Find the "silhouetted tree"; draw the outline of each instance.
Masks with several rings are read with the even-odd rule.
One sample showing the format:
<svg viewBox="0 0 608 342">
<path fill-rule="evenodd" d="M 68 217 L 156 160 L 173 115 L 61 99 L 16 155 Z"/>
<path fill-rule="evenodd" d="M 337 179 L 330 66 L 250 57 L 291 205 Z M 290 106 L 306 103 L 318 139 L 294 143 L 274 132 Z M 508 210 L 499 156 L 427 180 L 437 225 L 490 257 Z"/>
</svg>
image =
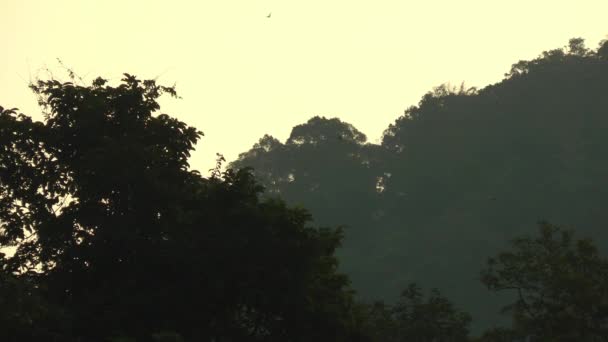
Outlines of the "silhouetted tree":
<svg viewBox="0 0 608 342">
<path fill-rule="evenodd" d="M 598 49 L 597 52 L 598 57 L 603 60 L 607 60 L 608 58 L 608 39 L 607 41 L 606 39 L 601 41 Z"/>
<path fill-rule="evenodd" d="M 15 314 L 0 317 L 1 323 L 15 329 L 14 336 L 22 336 L 27 326 L 46 327 L 54 315 L 38 314 L 47 304 L 36 305 L 37 296 L 66 312 L 62 341 L 76 340 L 195 341 L 304 341 L 317 340 L 348 341 L 358 333 L 350 311 L 353 304 L 348 278 L 338 272 L 334 253 L 342 238 L 341 230 L 310 227 L 310 213 L 303 209 L 287 207 L 281 199 L 261 199 L 262 188 L 247 169 L 219 173 L 219 168 L 207 179 L 189 168 L 188 157 L 203 133 L 168 115 L 155 113 L 159 108 L 157 98 L 164 93 L 176 96 L 175 90 L 125 74 L 121 84 L 115 88 L 99 77 L 89 87 L 55 80 L 37 82 L 32 87 L 45 111 L 45 122 L 36 122 L 12 109 L 0 109 L 0 247 L 13 246 L 16 253 L 5 261 L 7 272 L 1 276 L 0 297 Z M 17 308 L 8 301 L 12 296 L 18 300 Z M 37 340 L 33 333 L 24 340 Z"/>
<path fill-rule="evenodd" d="M 469 341 L 469 326 L 471 319 L 470 315 L 455 308 L 453 304 L 436 289 L 432 289 L 428 296 L 424 296 L 420 287 L 413 282 L 402 292 L 398 301 L 393 305 L 387 305 L 382 302 L 376 302 L 372 304 L 362 304 L 360 309 L 364 318 L 364 329 L 373 341 L 394 342 L 416 341 L 421 342 L 446 342 Z"/>
<path fill-rule="evenodd" d="M 493 328 L 486 331 L 480 336 L 476 338 L 471 339 L 472 342 L 529 342 L 525 336 L 521 333 L 509 328 Z"/>
<path fill-rule="evenodd" d="M 487 269 L 482 272 L 482 281 L 490 290 L 497 291 L 511 290 L 517 293 L 517 300 L 503 310 L 513 314 L 515 330 L 535 341 L 608 341 L 608 260 L 601 257 L 590 239 L 575 240 L 572 232 L 547 223 L 540 223 L 539 237 L 524 237 L 513 240 L 511 251 L 501 253 L 495 258 L 489 259 Z"/>
</svg>

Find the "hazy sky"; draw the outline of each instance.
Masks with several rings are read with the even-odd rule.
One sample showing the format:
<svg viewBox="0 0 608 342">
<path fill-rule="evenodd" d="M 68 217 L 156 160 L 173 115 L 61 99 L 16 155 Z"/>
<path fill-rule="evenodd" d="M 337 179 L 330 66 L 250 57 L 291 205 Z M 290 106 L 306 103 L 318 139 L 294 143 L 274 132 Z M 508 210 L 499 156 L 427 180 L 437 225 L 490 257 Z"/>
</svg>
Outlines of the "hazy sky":
<svg viewBox="0 0 608 342">
<path fill-rule="evenodd" d="M 206 134 L 193 157 L 192 166 L 205 172 L 214 165 L 215 152 L 222 152 L 229 161 L 250 148 L 265 132 L 284 140 L 293 126 L 304 122 L 314 115 L 334 116 L 351 123 L 369 136 L 371 142 L 377 141 L 385 128 L 433 87 L 445 82 L 481 87 L 499 81 L 514 62 L 535 57 L 542 51 L 566 45 L 569 38 L 582 36 L 593 49 L 608 33 L 608 0 L 551 1 L 531 0 L 430 1 L 398 0 L 353 1 L 321 0 L 216 0 L 212 1 L 56 0 L 0 0 L 0 106 L 20 108 L 25 113 L 38 117 L 40 112 L 27 86 L 28 79 L 46 75 L 40 69 L 47 67 L 63 78 L 56 58 L 60 59 L 88 81 L 98 76 L 118 81 L 124 71 L 142 78 L 156 78 L 167 86 L 175 83 L 182 100 L 162 100 L 163 111 L 201 129 Z"/>
</svg>

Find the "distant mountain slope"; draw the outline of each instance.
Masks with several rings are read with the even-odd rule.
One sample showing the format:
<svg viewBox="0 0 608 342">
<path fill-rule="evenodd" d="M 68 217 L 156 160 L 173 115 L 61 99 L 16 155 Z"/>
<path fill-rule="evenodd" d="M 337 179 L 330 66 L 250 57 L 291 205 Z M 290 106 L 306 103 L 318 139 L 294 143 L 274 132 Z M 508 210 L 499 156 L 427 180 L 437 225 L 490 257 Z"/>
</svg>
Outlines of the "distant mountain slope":
<svg viewBox="0 0 608 342">
<path fill-rule="evenodd" d="M 585 49 L 582 39 L 572 39 L 566 48 L 545 52 L 535 60 L 515 63 L 503 81 L 480 90 L 441 86 L 424 96 L 418 105 L 410 108 L 385 131 L 381 145 L 367 144 L 365 135 L 349 124 L 336 119 L 314 117 L 305 124 L 295 127 L 285 144 L 267 135 L 230 165 L 237 168 L 251 166 L 270 193 L 279 194 L 289 202 L 309 208 L 318 224 L 347 226 L 345 244 L 340 253 L 342 265 L 363 297 L 393 299 L 408 282 L 417 281 L 426 287 L 436 287 L 472 314 L 475 330 L 497 324 L 502 300 L 484 289 L 477 278 L 486 260 L 516 235 L 534 231 L 536 222 L 542 220 L 576 228 L 581 236 L 592 236 L 605 253 L 608 248 L 608 44 L 604 41 L 597 51 Z"/>
</svg>

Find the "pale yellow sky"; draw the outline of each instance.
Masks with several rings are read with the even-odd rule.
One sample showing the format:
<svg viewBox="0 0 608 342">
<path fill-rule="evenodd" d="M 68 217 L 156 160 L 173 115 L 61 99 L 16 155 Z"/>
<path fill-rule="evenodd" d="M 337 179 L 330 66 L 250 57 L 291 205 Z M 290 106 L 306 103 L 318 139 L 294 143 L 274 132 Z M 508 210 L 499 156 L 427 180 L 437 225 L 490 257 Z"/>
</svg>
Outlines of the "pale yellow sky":
<svg viewBox="0 0 608 342">
<path fill-rule="evenodd" d="M 213 166 L 216 151 L 223 153 L 229 161 L 251 147 L 265 132 L 285 140 L 293 126 L 304 122 L 314 115 L 335 116 L 353 124 L 368 135 L 371 142 L 377 141 L 384 129 L 431 88 L 445 82 L 481 87 L 500 81 L 512 63 L 537 56 L 541 51 L 564 46 L 571 37 L 583 37 L 593 49 L 608 33 L 608 0 L 551 1 L 537 0 L 424 1 L 388 0 L 239 0 L 189 1 L 77 0 L 0 0 L 0 106 L 20 108 L 25 113 L 39 117 L 40 111 L 27 87 L 28 78 L 37 76 L 45 65 L 60 75 L 57 57 L 87 80 L 101 75 L 117 82 L 124 71 L 145 78 L 155 78 L 168 85 L 175 83 L 182 100 L 162 100 L 163 111 L 199 128 L 206 134 L 193 157 L 192 166 L 204 173 Z"/>
</svg>

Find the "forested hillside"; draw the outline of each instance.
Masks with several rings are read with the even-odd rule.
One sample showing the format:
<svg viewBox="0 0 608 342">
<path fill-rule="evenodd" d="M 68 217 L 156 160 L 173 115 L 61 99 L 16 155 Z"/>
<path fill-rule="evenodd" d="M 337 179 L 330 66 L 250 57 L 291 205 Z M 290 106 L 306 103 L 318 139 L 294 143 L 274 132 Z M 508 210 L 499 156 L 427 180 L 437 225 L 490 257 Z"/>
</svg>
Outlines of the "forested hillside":
<svg viewBox="0 0 608 342">
<path fill-rule="evenodd" d="M 608 245 L 606 229 L 607 163 L 603 154 L 608 146 L 605 90 L 608 79 L 608 42 L 596 51 L 587 50 L 580 39 L 572 39 L 568 47 L 543 53 L 538 59 L 516 63 L 503 81 L 480 90 L 439 86 L 385 130 L 382 145 L 368 144 L 365 134 L 339 119 L 316 117 L 294 128 L 285 144 L 267 135 L 226 169 L 221 154 L 208 177 L 190 167 L 190 156 L 203 133 L 193 126 L 160 111 L 159 96 L 177 96 L 175 89 L 127 74 L 116 85 L 100 77 L 87 84 L 67 68 L 70 81 L 38 80 L 29 85 L 41 104 L 43 120 L 38 121 L 14 108 L 0 106 L 0 327 L 1 341 L 66 342 L 405 342 L 605 342 L 608 335 Z"/>
<path fill-rule="evenodd" d="M 577 229 L 579 235 L 594 237 L 601 250 L 608 251 L 608 157 L 608 44 L 604 41 L 597 50 L 586 49 L 582 39 L 571 39 L 567 47 L 544 52 L 535 60 L 516 62 L 501 82 L 479 89 L 443 85 L 426 94 L 417 105 L 409 108 L 386 129 L 380 145 L 368 143 L 366 136 L 353 126 L 336 118 L 314 117 L 304 124 L 295 127 L 285 143 L 267 135 L 230 165 L 236 168 L 250 166 L 269 194 L 279 195 L 290 203 L 308 207 L 319 225 L 345 225 L 345 243 L 338 253 L 342 269 L 353 278 L 354 287 L 362 297 L 393 300 L 407 283 L 415 280 L 426 287 L 437 287 L 461 307 L 472 313 L 474 328 L 489 327 L 502 321 L 496 308 L 512 299 L 510 295 L 498 297 L 486 291 L 480 280 L 479 271 L 489 257 L 514 237 L 535 230 L 537 222 L 542 220 Z"/>
</svg>

